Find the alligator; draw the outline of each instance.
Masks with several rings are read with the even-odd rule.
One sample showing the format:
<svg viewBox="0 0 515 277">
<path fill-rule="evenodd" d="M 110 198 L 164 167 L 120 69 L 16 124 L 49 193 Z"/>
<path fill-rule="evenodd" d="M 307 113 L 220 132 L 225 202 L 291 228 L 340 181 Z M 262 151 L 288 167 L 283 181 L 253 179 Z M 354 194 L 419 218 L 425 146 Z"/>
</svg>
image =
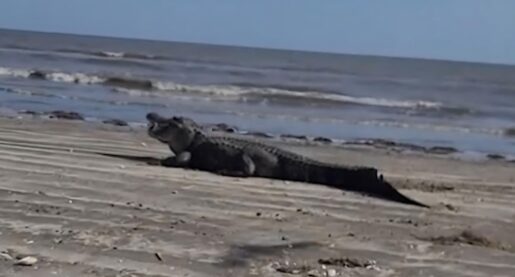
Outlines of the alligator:
<svg viewBox="0 0 515 277">
<path fill-rule="evenodd" d="M 428 206 L 409 198 L 398 191 L 379 174 L 377 168 L 361 166 L 343 166 L 323 162 L 255 140 L 207 131 L 190 118 L 177 116 L 166 118 L 156 113 L 148 113 L 146 117 L 148 121 L 148 136 L 168 145 L 174 155 L 160 160 L 159 164 L 166 167 L 176 167 L 207 171 L 227 176 L 240 177 L 257 177 L 304 182 L 322 185 L 343 190 L 358 192 L 374 197 L 401 203 L 427 208 Z"/>
</svg>

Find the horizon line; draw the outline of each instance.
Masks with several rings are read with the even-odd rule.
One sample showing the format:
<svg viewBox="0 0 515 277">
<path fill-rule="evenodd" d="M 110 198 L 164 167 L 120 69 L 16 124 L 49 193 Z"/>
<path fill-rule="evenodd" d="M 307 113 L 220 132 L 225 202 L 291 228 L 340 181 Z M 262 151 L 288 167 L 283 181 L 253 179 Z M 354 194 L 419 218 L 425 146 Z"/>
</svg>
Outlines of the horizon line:
<svg viewBox="0 0 515 277">
<path fill-rule="evenodd" d="M 504 66 L 509 66 L 507 67 L 515 66 L 515 63 L 505 63 L 495 62 L 479 61 L 461 60 L 438 58 L 419 57 L 411 56 L 392 56 L 373 54 L 354 53 L 344 52 L 321 51 L 317 50 L 278 48 L 260 46 L 240 45 L 222 44 L 194 41 L 188 41 L 168 40 L 148 38 L 119 36 L 113 35 L 105 35 L 81 33 L 73 33 L 54 31 L 31 30 L 25 29 L 8 28 L 0 26 L 0 30 L 8 31 L 27 32 L 72 36 L 80 36 L 101 38 L 114 39 L 120 39 L 166 43 L 194 44 L 201 45 L 220 47 L 245 48 L 250 49 L 257 49 L 271 51 L 295 52 L 315 54 L 340 55 L 364 57 L 388 59 L 416 60 L 436 62 L 460 63 L 481 65 Z"/>
</svg>

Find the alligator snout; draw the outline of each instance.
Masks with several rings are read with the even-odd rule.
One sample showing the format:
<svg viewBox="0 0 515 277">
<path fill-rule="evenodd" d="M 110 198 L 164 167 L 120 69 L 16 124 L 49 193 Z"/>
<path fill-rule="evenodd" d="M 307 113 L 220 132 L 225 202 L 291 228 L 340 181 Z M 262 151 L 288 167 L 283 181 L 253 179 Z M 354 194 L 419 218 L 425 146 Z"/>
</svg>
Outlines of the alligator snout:
<svg viewBox="0 0 515 277">
<path fill-rule="evenodd" d="M 157 122 L 163 119 L 162 118 L 162 117 L 156 113 L 152 112 L 151 113 L 147 113 L 146 118 L 149 122 Z"/>
</svg>

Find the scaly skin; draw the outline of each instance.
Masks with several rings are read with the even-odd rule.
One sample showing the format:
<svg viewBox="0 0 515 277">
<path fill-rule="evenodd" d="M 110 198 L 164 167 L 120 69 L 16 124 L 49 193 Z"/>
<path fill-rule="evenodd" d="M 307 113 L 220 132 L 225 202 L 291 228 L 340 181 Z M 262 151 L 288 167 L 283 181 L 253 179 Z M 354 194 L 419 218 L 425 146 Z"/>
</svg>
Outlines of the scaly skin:
<svg viewBox="0 0 515 277">
<path fill-rule="evenodd" d="M 228 176 L 251 177 L 260 177 L 305 182 L 319 184 L 343 190 L 356 191 L 380 198 L 402 203 L 424 207 L 428 207 L 405 196 L 400 193 L 380 176 L 375 168 L 369 167 L 347 167 L 325 163 L 276 147 L 252 140 L 214 134 L 203 131 L 198 124 L 189 118 L 181 117 L 164 118 L 154 112 L 146 115 L 149 122 L 148 135 L 168 145 L 175 155 L 161 161 L 162 166 L 181 167 L 208 171 Z"/>
</svg>

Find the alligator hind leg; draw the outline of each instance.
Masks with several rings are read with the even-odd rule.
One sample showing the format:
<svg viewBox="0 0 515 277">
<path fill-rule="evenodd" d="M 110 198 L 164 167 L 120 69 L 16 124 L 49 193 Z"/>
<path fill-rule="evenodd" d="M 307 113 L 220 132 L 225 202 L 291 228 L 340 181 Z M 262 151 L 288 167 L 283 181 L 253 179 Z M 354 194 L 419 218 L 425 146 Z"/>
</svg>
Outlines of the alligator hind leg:
<svg viewBox="0 0 515 277">
<path fill-rule="evenodd" d="M 248 147 L 244 149 L 248 155 L 252 160 L 255 166 L 254 172 L 253 176 L 272 178 L 276 176 L 278 165 L 278 160 L 277 156 L 263 149 L 258 148 L 254 147 Z"/>
<path fill-rule="evenodd" d="M 235 177 L 249 177 L 254 175 L 256 168 L 255 164 L 251 158 L 245 153 L 242 153 L 235 162 L 240 165 L 241 165 L 241 169 L 239 170 L 229 170 L 225 169 L 219 170 L 216 172 L 221 175 Z"/>
</svg>

